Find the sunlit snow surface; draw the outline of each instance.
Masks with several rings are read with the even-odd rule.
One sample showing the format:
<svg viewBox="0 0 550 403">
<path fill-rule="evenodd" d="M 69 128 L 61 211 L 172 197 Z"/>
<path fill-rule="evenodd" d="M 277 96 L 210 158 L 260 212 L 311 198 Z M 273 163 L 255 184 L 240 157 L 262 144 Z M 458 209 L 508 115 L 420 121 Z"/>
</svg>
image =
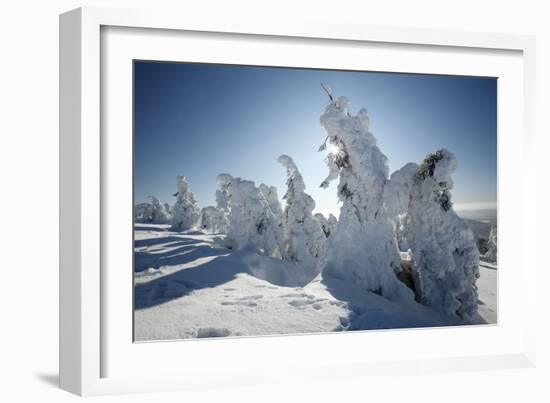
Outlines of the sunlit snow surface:
<svg viewBox="0 0 550 403">
<path fill-rule="evenodd" d="M 305 285 L 303 277 L 297 274 L 298 268 L 291 263 L 258 255 L 248 250 L 233 251 L 223 247 L 223 237 L 190 231 L 182 233 L 171 232 L 168 225 L 135 224 L 135 309 L 134 324 L 136 341 L 213 337 L 228 337 L 399 328 L 443 326 L 465 324 L 457 319 L 446 317 L 416 302 L 392 302 L 376 294 L 367 292 L 332 279 L 327 285 L 319 276 Z M 478 281 L 480 300 L 479 313 L 487 323 L 496 323 L 496 266 L 483 263 L 480 268 L 481 277 Z"/>
</svg>

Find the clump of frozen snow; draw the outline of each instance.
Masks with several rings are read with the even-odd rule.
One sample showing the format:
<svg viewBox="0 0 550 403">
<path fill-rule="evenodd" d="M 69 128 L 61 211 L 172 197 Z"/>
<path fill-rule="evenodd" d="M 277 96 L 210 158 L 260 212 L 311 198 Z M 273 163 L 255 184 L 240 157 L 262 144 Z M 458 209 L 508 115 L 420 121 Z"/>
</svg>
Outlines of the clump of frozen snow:
<svg viewBox="0 0 550 403">
<path fill-rule="evenodd" d="M 277 161 L 287 169 L 287 191 L 283 197 L 286 201 L 286 204 L 283 215 L 283 228 L 284 234 L 281 249 L 282 258 L 286 260 L 298 263 L 305 269 L 311 271 L 317 271 L 318 259 L 321 255 L 326 237 L 319 222 L 314 218 L 312 213 L 315 208 L 315 202 L 311 196 L 305 192 L 305 183 L 297 167 L 291 157 L 282 154 Z"/>
<path fill-rule="evenodd" d="M 228 174 L 219 174 L 217 180 L 221 189 L 219 193 L 227 202 L 229 213 L 229 227 L 227 241 L 234 249 L 252 248 L 268 256 L 276 257 L 280 256 L 277 232 L 279 228 L 276 217 L 272 212 L 268 202 L 254 182 L 233 177 Z"/>
<path fill-rule="evenodd" d="M 330 175 L 322 182 L 321 187 L 328 187 L 330 181 L 339 178 L 338 195 L 342 205 L 337 226 L 326 242 L 326 253 L 323 259 L 323 276 L 339 278 L 381 295 L 389 299 L 413 300 L 413 293 L 395 275 L 401 271 L 400 258 L 396 242 L 394 226 L 388 216 L 383 203 L 384 188 L 389 174 L 387 159 L 377 146 L 375 137 L 369 130 L 369 119 L 366 109 L 361 109 L 355 117 L 348 112 L 349 102 L 347 98 L 341 97 L 330 102 L 320 120 L 328 135 L 327 139 L 332 149 L 326 159 Z"/>
<path fill-rule="evenodd" d="M 454 155 L 448 151 L 443 149 L 427 156 L 414 175 L 414 181 L 405 226 L 406 237 L 411 248 L 414 266 L 419 281 L 421 301 L 439 311 L 449 315 L 455 315 L 467 320 L 474 318 L 477 314 L 478 300 L 476 281 L 479 276 L 479 256 L 472 232 L 460 217 L 453 211 L 450 191 L 453 186 L 451 175 L 457 165 Z"/>
<path fill-rule="evenodd" d="M 184 176 L 178 175 L 177 178 L 177 193 L 174 195 L 177 199 L 174 205 L 172 215 L 172 226 L 174 230 L 181 231 L 193 228 L 198 222 L 200 215 L 200 210 L 194 196 L 186 179 Z"/>
</svg>

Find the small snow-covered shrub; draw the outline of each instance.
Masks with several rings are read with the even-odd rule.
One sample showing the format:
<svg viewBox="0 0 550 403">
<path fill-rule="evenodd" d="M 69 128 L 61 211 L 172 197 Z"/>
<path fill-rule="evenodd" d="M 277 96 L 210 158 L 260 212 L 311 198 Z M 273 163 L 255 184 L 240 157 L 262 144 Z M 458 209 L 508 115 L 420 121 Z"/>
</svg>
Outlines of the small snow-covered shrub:
<svg viewBox="0 0 550 403">
<path fill-rule="evenodd" d="M 476 281 L 479 276 L 479 256 L 473 234 L 466 224 L 453 210 L 450 191 L 453 186 L 451 175 L 457 165 L 454 155 L 446 150 L 440 150 L 428 155 L 415 174 L 405 226 L 406 237 L 411 247 L 414 266 L 419 281 L 421 302 L 448 315 L 455 315 L 467 320 L 476 316 L 478 300 Z"/>
<path fill-rule="evenodd" d="M 172 218 L 171 213 L 167 210 L 165 205 L 161 203 L 159 199 L 154 196 L 150 196 L 152 200 L 151 214 L 150 221 L 152 223 L 161 224 L 165 224 L 170 222 Z"/>
<path fill-rule="evenodd" d="M 375 137 L 369 130 L 369 119 L 366 109 L 361 109 L 355 117 L 348 112 L 349 100 L 343 96 L 334 101 L 331 95 L 331 101 L 322 115 L 320 120 L 328 135 L 326 140 L 331 144 L 332 151 L 328 154 L 326 160 L 329 167 L 329 175 L 320 185 L 326 188 L 332 180 L 339 178 L 338 195 L 342 205 L 337 225 L 326 242 L 326 253 L 323 259 L 323 276 L 339 278 L 369 291 L 378 293 L 389 299 L 413 300 L 413 293 L 396 276 L 401 271 L 400 258 L 396 242 L 394 226 L 388 216 L 383 204 L 384 187 L 389 176 L 387 159 L 377 146 Z M 325 144 L 319 149 L 325 149 Z"/>
<path fill-rule="evenodd" d="M 150 222 L 152 217 L 152 205 L 149 203 L 141 203 L 134 206 L 134 221 L 137 222 Z"/>
<path fill-rule="evenodd" d="M 497 262 L 497 228 L 496 226 L 492 226 L 490 232 L 489 238 L 487 244 L 487 252 L 482 256 L 484 260 L 488 262 L 495 263 Z"/>
<path fill-rule="evenodd" d="M 310 270 L 317 270 L 318 263 L 318 259 L 321 255 L 326 237 L 319 222 L 314 218 L 312 212 L 315 208 L 315 202 L 312 197 L 305 192 L 305 184 L 301 175 L 292 158 L 286 155 L 281 155 L 277 161 L 287 169 L 287 191 L 282 199 L 286 199 L 286 204 L 283 215 L 283 225 L 284 233 L 281 251 L 282 258 L 286 260 L 298 263 Z"/>
<path fill-rule="evenodd" d="M 235 178 L 228 174 L 220 174 L 217 181 L 221 188 L 220 194 L 227 202 L 229 213 L 229 227 L 227 241 L 234 249 L 252 248 L 268 256 L 276 257 L 280 256 L 279 247 L 276 236 L 278 229 L 277 220 L 270 207 L 268 202 L 258 187 L 251 181 Z"/>
<path fill-rule="evenodd" d="M 162 204 L 159 199 L 154 196 L 150 196 L 151 200 L 151 203 L 140 203 L 134 207 L 134 221 L 137 222 L 146 223 L 165 224 L 170 223 L 172 218 L 170 210 L 167 204 Z"/>
<path fill-rule="evenodd" d="M 172 226 L 174 230 L 181 231 L 193 228 L 198 222 L 200 215 L 200 210 L 192 192 L 186 179 L 184 176 L 178 175 L 177 178 L 177 191 L 174 195 L 177 199 L 174 205 L 172 213 Z"/>
</svg>

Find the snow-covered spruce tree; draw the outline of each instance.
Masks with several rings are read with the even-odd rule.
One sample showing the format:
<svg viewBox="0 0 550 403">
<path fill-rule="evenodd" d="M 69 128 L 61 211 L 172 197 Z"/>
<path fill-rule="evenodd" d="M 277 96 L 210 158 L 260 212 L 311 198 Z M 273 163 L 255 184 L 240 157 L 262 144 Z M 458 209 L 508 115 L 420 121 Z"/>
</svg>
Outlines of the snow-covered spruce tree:
<svg viewBox="0 0 550 403">
<path fill-rule="evenodd" d="M 414 177 L 418 169 L 418 165 L 414 163 L 408 163 L 400 169 L 392 173 L 390 179 L 386 184 L 384 188 L 384 202 L 388 215 L 395 225 L 396 229 L 396 234 L 398 246 L 400 251 L 407 251 L 409 247 L 404 236 L 404 230 L 403 223 L 408 210 L 409 203 Z"/>
<path fill-rule="evenodd" d="M 283 213 L 283 240 L 281 250 L 282 259 L 298 263 L 305 268 L 312 271 L 318 269 L 318 259 L 320 258 L 326 237 L 319 222 L 314 218 L 312 213 L 315 208 L 315 202 L 312 197 L 305 192 L 305 184 L 301 175 L 292 158 L 286 155 L 281 155 L 277 161 L 287 169 L 287 191 L 283 197 L 286 201 L 286 205 Z"/>
<path fill-rule="evenodd" d="M 259 187 L 261 193 L 264 197 L 268 203 L 268 205 L 274 217 L 273 236 L 274 241 L 278 246 L 279 252 L 279 256 L 283 237 L 283 211 L 282 206 L 279 200 L 277 189 L 275 186 L 269 186 L 262 183 Z"/>
<path fill-rule="evenodd" d="M 451 175 L 456 168 L 457 162 L 453 154 L 443 149 L 428 155 L 418 169 L 415 175 L 405 226 L 406 237 L 410 245 L 415 270 L 417 274 L 420 288 L 420 298 L 423 303 L 443 313 L 468 320 L 476 317 L 478 306 L 478 298 L 476 281 L 479 276 L 479 255 L 472 232 L 460 217 L 453 211 L 450 191 L 453 186 Z"/>
<path fill-rule="evenodd" d="M 277 227 L 276 217 L 272 213 L 268 202 L 254 182 L 233 177 L 228 174 L 219 174 L 217 181 L 228 203 L 229 217 L 229 227 L 227 239 L 229 245 L 235 249 L 252 248 L 268 256 L 275 257 L 280 257 L 279 246 L 276 239 Z"/>
<path fill-rule="evenodd" d="M 331 232 L 335 229 L 337 224 L 337 220 L 335 216 L 334 215 L 330 213 L 328 219 L 321 213 L 316 213 L 315 215 L 314 213 L 314 218 L 318 221 L 321 226 L 321 228 L 327 238 L 330 236 Z"/>
<path fill-rule="evenodd" d="M 213 206 L 208 206 L 201 209 L 200 217 L 198 226 L 200 230 L 210 234 L 224 234 L 228 231 L 229 222 L 224 211 Z"/>
<path fill-rule="evenodd" d="M 482 256 L 483 260 L 488 261 L 486 262 L 496 263 L 497 261 L 497 228 L 496 226 L 492 226 L 490 232 L 489 238 L 487 244 L 488 249 L 486 253 Z"/>
<path fill-rule="evenodd" d="M 151 206 L 151 212 L 150 221 L 151 223 L 162 224 L 170 223 L 172 217 L 168 211 L 166 211 L 164 204 L 162 204 L 158 198 L 154 196 L 150 196 L 152 201 Z"/>
<path fill-rule="evenodd" d="M 325 149 L 328 140 L 333 148 L 326 159 L 330 172 L 320 187 L 327 187 L 330 181 L 339 178 L 338 196 L 342 204 L 337 226 L 327 241 L 326 253 L 323 259 L 323 277 L 340 279 L 393 300 L 413 300 L 413 292 L 402 283 L 395 275 L 401 271 L 400 257 L 396 243 L 394 226 L 388 216 L 383 204 L 383 193 L 388 174 L 387 158 L 377 146 L 375 137 L 369 130 L 369 118 L 365 109 L 361 109 L 355 117 L 348 113 L 349 100 L 342 96 L 335 101 L 329 93 L 331 101 L 319 120 L 329 135 L 319 150 Z"/>
<path fill-rule="evenodd" d="M 193 228 L 198 222 L 200 215 L 200 210 L 192 192 L 186 179 L 185 176 L 177 175 L 177 191 L 174 195 L 177 199 L 172 210 L 172 226 L 174 230 L 181 231 Z"/>
</svg>

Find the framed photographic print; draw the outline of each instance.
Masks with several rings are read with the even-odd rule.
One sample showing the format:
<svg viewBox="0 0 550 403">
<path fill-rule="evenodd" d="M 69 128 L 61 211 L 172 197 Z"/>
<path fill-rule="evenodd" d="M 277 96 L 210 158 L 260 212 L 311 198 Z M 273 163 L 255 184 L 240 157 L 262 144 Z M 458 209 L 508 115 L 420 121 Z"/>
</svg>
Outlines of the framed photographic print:
<svg viewBox="0 0 550 403">
<path fill-rule="evenodd" d="M 95 9 L 77 9 L 61 16 L 60 61 L 61 157 L 60 386 L 77 394 L 99 394 L 266 383 L 276 373 L 279 380 L 290 381 L 295 374 L 316 379 L 387 373 L 530 366 L 533 358 L 532 324 L 528 314 L 533 301 L 535 266 L 525 248 L 526 234 L 535 221 L 528 189 L 530 179 L 520 174 L 514 161 L 530 155 L 533 76 L 533 38 L 521 36 L 374 28 L 314 22 L 220 21 L 139 11 Z"/>
</svg>

